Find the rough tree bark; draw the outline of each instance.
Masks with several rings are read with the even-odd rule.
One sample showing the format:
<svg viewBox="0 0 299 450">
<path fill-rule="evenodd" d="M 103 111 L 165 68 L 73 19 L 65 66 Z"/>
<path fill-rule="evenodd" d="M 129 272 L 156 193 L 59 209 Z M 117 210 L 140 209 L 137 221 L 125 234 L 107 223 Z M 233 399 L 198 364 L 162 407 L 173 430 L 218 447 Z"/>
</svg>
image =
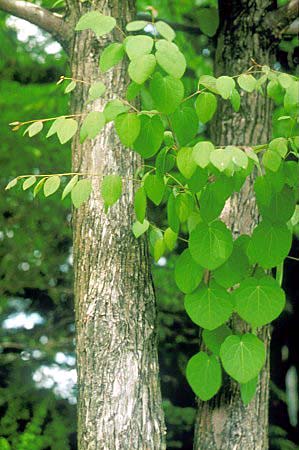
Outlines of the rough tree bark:
<svg viewBox="0 0 299 450">
<path fill-rule="evenodd" d="M 155 296 L 150 271 L 146 240 L 134 238 L 131 231 L 133 216 L 134 173 L 140 164 L 140 158 L 122 146 L 110 122 L 98 137 L 81 145 L 77 136 L 73 142 L 72 151 L 73 171 L 98 175 L 91 178 L 93 189 L 90 199 L 79 210 L 75 211 L 73 223 L 74 245 L 76 341 L 78 379 L 78 450 L 165 450 L 165 429 L 158 375 L 158 366 L 156 332 L 156 311 Z M 105 99 L 87 105 L 88 84 L 79 83 L 72 97 L 71 110 L 77 113 L 88 110 L 102 110 L 106 101 L 117 96 L 124 97 L 127 82 L 124 64 L 99 77 L 98 59 L 103 45 L 108 43 L 109 37 L 97 39 L 92 32 L 72 33 L 75 25 L 81 15 L 89 10 L 81 0 L 67 0 L 66 19 L 24 1 L 0 0 L 0 9 L 28 20 L 51 33 L 68 49 L 73 77 L 89 83 L 102 79 L 107 87 Z M 91 7 L 116 18 L 121 28 L 135 16 L 135 0 L 93 0 Z M 122 198 L 106 215 L 100 193 L 100 184 L 103 176 L 110 173 L 120 174 L 124 179 Z"/>
<path fill-rule="evenodd" d="M 194 450 L 266 450 L 268 446 L 268 429 L 269 363 L 270 333 L 269 327 L 263 327 L 257 334 L 265 342 L 268 356 L 267 361 L 260 375 L 256 395 L 247 407 L 242 404 L 238 384 L 227 377 L 224 380 L 224 385 L 219 394 L 208 402 L 199 401 L 195 429 Z M 235 75 L 243 72 L 252 64 L 251 58 L 263 65 L 272 65 L 275 56 L 276 42 L 273 36 L 280 28 L 280 24 L 277 20 L 275 30 L 265 27 L 267 14 L 274 20 L 273 10 L 277 7 L 273 0 L 219 0 L 220 26 L 217 43 L 215 63 L 215 75 Z M 216 118 L 211 127 L 211 140 L 219 145 L 235 144 L 249 146 L 268 142 L 271 134 L 271 103 L 266 97 L 256 94 L 243 94 L 239 113 L 234 114 L 228 102 L 221 102 Z M 230 228 L 235 238 L 241 234 L 251 234 L 258 221 L 258 215 L 255 202 L 252 177 L 244 186 L 240 194 L 235 194 L 225 207 L 222 218 Z M 247 326 L 235 317 L 232 322 L 234 330 L 244 332 Z"/>
</svg>

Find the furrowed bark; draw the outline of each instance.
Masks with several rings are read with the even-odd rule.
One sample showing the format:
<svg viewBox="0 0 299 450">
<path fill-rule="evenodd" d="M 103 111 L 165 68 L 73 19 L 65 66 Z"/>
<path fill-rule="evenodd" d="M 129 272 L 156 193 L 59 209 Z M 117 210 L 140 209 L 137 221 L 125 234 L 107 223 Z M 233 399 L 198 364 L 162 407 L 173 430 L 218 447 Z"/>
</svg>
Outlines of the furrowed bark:
<svg viewBox="0 0 299 450">
<path fill-rule="evenodd" d="M 223 386 L 219 394 L 208 402 L 198 402 L 198 410 L 195 427 L 194 450 L 264 450 L 268 449 L 268 417 L 270 332 L 267 326 L 258 330 L 258 336 L 264 341 L 268 355 L 266 363 L 260 375 L 256 395 L 248 406 L 243 406 L 238 384 L 225 375 Z M 247 0 L 235 1 L 219 0 L 221 27 L 218 38 L 215 65 L 215 75 L 234 75 L 244 72 L 251 64 L 251 58 L 264 65 L 271 65 L 274 56 L 275 46 L 271 40 L 271 34 L 266 34 L 263 25 L 263 17 L 266 11 L 274 6 L 271 0 L 255 0 L 248 5 Z M 211 140 L 219 145 L 254 145 L 269 142 L 271 130 L 271 103 L 267 98 L 256 93 L 250 94 L 242 93 L 240 113 L 234 113 L 228 101 L 220 102 L 216 118 L 211 127 Z M 246 182 L 240 194 L 234 194 L 223 210 L 222 218 L 230 228 L 235 238 L 241 234 L 251 234 L 259 219 L 255 201 L 253 188 L 254 176 Z M 242 332 L 249 331 L 244 322 L 234 316 L 231 324 L 234 330 Z"/>
<path fill-rule="evenodd" d="M 165 448 L 164 437 L 165 433 L 158 376 L 158 366 L 156 332 L 156 311 L 155 298 L 150 271 L 146 240 L 134 238 L 131 229 L 134 219 L 133 215 L 134 173 L 141 162 L 139 156 L 122 146 L 110 121 L 99 136 L 80 145 L 78 137 L 73 144 L 73 171 L 95 173 L 100 175 L 92 178 L 93 191 L 90 200 L 74 213 L 75 310 L 76 314 L 78 387 L 78 434 L 79 450 L 123 449 L 150 450 L 161 450 Z M 106 101 L 118 96 L 124 98 L 127 83 L 124 63 L 103 75 L 99 76 L 98 61 L 101 48 L 108 42 L 108 38 L 97 39 L 88 31 L 76 34 L 72 48 L 71 59 L 72 77 L 92 83 L 102 78 L 107 88 L 105 99 L 86 105 L 88 86 L 79 83 L 72 100 L 72 112 L 102 110 Z M 124 192 L 119 202 L 105 214 L 100 192 L 101 179 L 107 174 L 118 174 L 124 177 L 123 186 Z M 132 20 L 135 12 L 133 0 L 97 0 L 93 8 L 115 17 L 122 28 L 126 22 Z M 77 10 L 83 8 L 79 1 L 75 3 Z"/>
<path fill-rule="evenodd" d="M 0 9 L 10 14 L 30 22 L 36 25 L 45 31 L 49 32 L 57 41 L 61 43 L 64 48 L 67 49 L 69 40 L 71 39 L 72 31 L 68 24 L 61 15 L 48 11 L 48 10 L 30 2 L 19 0 L 0 0 Z"/>
</svg>

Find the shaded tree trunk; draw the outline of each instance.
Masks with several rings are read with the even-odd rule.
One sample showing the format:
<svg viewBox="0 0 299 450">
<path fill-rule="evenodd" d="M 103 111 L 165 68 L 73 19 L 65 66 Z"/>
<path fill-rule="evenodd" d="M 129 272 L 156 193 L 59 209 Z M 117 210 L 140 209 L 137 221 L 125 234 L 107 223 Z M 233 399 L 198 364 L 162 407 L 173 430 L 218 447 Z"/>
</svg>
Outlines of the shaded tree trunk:
<svg viewBox="0 0 299 450">
<path fill-rule="evenodd" d="M 270 335 L 269 327 L 264 327 L 257 333 L 264 342 L 267 350 L 267 361 L 260 375 L 256 395 L 247 407 L 242 404 L 238 383 L 224 376 L 224 384 L 219 394 L 208 402 L 199 401 L 195 427 L 194 450 L 200 450 L 266 450 L 268 446 L 268 429 L 269 363 Z M 251 58 L 263 65 L 270 65 L 275 55 L 275 47 L 271 33 L 264 29 L 263 21 L 267 10 L 275 7 L 273 0 L 219 0 L 220 28 L 217 43 L 215 66 L 215 76 L 240 74 L 252 65 Z M 251 94 L 242 94 L 240 113 L 234 113 L 229 102 L 221 101 L 216 118 L 211 127 L 211 139 L 218 145 L 255 145 L 268 142 L 271 134 L 271 103 L 266 97 L 255 93 Z M 227 203 L 222 214 L 222 218 L 230 228 L 235 238 L 241 234 L 251 234 L 258 221 L 258 217 L 253 188 L 253 175 L 246 183 L 239 194 L 234 194 Z M 249 330 L 241 320 L 234 316 L 232 326 L 235 331 L 245 332 Z"/>
</svg>

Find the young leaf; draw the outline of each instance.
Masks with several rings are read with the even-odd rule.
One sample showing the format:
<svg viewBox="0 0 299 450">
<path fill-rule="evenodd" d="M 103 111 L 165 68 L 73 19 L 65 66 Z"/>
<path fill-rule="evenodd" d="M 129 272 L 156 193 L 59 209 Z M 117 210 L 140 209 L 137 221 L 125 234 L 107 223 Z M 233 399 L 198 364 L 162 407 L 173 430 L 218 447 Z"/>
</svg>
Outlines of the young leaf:
<svg viewBox="0 0 299 450">
<path fill-rule="evenodd" d="M 134 199 L 134 208 L 136 216 L 139 222 L 143 223 L 144 219 L 145 219 L 146 209 L 147 204 L 146 195 L 143 187 L 141 187 L 136 191 Z"/>
<path fill-rule="evenodd" d="M 260 264 L 263 268 L 268 269 L 275 267 L 281 264 L 290 251 L 292 240 L 292 233 L 284 223 L 278 223 L 272 224 L 264 219 L 254 230 L 248 248 L 247 253 L 251 262 Z"/>
<path fill-rule="evenodd" d="M 98 11 L 92 11 L 83 15 L 78 22 L 75 29 L 76 31 L 80 31 L 90 29 L 99 37 L 103 35 L 107 34 L 112 31 L 116 24 L 116 20 L 110 16 L 106 16 L 102 14 Z"/>
<path fill-rule="evenodd" d="M 218 91 L 222 98 L 227 99 L 232 95 L 233 90 L 235 87 L 235 82 L 233 78 L 226 76 L 222 76 L 216 79 L 216 87 Z"/>
<path fill-rule="evenodd" d="M 215 355 L 219 355 L 221 346 L 224 341 L 228 336 L 232 335 L 232 331 L 227 325 L 223 325 L 213 330 L 209 330 L 205 329 L 202 332 L 202 337 L 204 342 L 208 349 L 214 353 Z"/>
<path fill-rule="evenodd" d="M 115 127 L 118 135 L 122 144 L 128 147 L 132 146 L 139 134 L 140 130 L 140 119 L 136 113 L 124 113 L 118 115 L 115 119 Z"/>
<path fill-rule="evenodd" d="M 150 93 L 154 101 L 155 106 L 157 110 L 165 114 L 170 114 L 174 112 L 178 107 L 182 100 L 184 95 L 184 85 L 180 80 L 169 75 L 164 77 L 159 73 L 155 73 L 150 82 Z"/>
<path fill-rule="evenodd" d="M 181 78 L 186 70 L 186 61 L 184 55 L 171 43 L 165 40 L 161 46 L 161 40 L 157 47 L 157 51 L 155 55 L 158 63 L 162 69 L 170 75 L 176 78 Z"/>
<path fill-rule="evenodd" d="M 206 168 L 210 162 L 210 158 L 211 152 L 213 152 L 215 149 L 214 145 L 211 142 L 207 141 L 201 141 L 203 142 L 199 142 L 194 146 L 193 151 L 193 158 L 197 165 L 201 167 L 202 168 Z"/>
<path fill-rule="evenodd" d="M 149 174 L 145 179 L 144 182 L 144 188 L 147 195 L 150 200 L 157 206 L 160 204 L 163 198 L 165 190 L 165 185 L 163 179 L 156 175 Z"/>
<path fill-rule="evenodd" d="M 171 124 L 180 146 L 188 144 L 196 135 L 198 131 L 198 119 L 196 113 L 192 107 L 183 106 L 175 111 L 170 117 Z"/>
<path fill-rule="evenodd" d="M 106 88 L 103 82 L 99 81 L 92 84 L 89 90 L 88 98 L 88 102 L 94 101 L 95 100 L 101 97 L 104 93 L 106 89 Z"/>
<path fill-rule="evenodd" d="M 57 129 L 57 134 L 61 144 L 64 144 L 70 140 L 75 134 L 78 128 L 78 124 L 76 120 L 75 120 L 71 118 L 64 120 Z"/>
<path fill-rule="evenodd" d="M 93 111 L 92 110 L 85 118 L 82 124 L 80 131 L 80 142 L 83 143 L 87 138 L 94 139 L 102 129 L 104 127 L 105 123 L 105 117 L 103 112 Z"/>
<path fill-rule="evenodd" d="M 231 152 L 232 160 L 232 161 L 236 166 L 245 170 L 247 168 L 248 164 L 248 158 L 245 152 L 239 148 L 234 146 L 227 146 L 226 148 Z"/>
<path fill-rule="evenodd" d="M 169 251 L 173 251 L 177 242 L 178 234 L 173 231 L 169 226 L 165 231 L 164 234 L 164 240 L 166 247 Z"/>
<path fill-rule="evenodd" d="M 67 86 L 65 89 L 64 93 L 67 94 L 73 91 L 76 87 L 76 83 L 73 79 Z"/>
<path fill-rule="evenodd" d="M 142 20 L 137 20 L 135 21 L 129 22 L 126 26 L 126 30 L 129 31 L 138 31 L 144 29 L 150 22 Z"/>
<path fill-rule="evenodd" d="M 74 175 L 67 184 L 64 189 L 62 195 L 62 200 L 69 194 L 77 183 L 78 181 L 78 175 Z"/>
<path fill-rule="evenodd" d="M 213 355 L 209 356 L 209 355 L 203 352 L 199 352 L 192 357 L 188 362 L 186 369 L 186 376 L 189 384 L 194 392 L 201 400 L 205 401 L 210 399 L 217 393 L 221 386 L 222 381 L 221 368 L 220 364 L 217 358 Z"/>
<path fill-rule="evenodd" d="M 125 48 L 125 50 L 130 60 L 137 59 L 146 54 L 147 54 L 151 53 L 153 46 L 154 42 L 152 38 L 148 36 L 140 35 L 136 36 L 130 36 L 126 38 L 124 42 Z"/>
<path fill-rule="evenodd" d="M 197 166 L 193 158 L 193 151 L 192 147 L 182 147 L 179 151 L 177 155 L 177 164 L 178 168 L 183 175 L 187 179 L 191 178 L 195 171 L 197 167 Z"/>
<path fill-rule="evenodd" d="M 217 108 L 217 99 L 215 95 L 209 92 L 201 92 L 196 99 L 195 103 L 195 107 L 197 115 L 200 121 L 204 124 L 211 120 L 215 113 Z"/>
<path fill-rule="evenodd" d="M 46 180 L 43 187 L 45 197 L 47 197 L 55 193 L 58 189 L 60 185 L 60 177 L 56 175 L 55 175 L 46 179 Z"/>
<path fill-rule="evenodd" d="M 225 149 L 217 149 L 210 153 L 210 162 L 221 172 L 223 172 L 230 164 L 232 160 L 232 154 L 231 150 L 226 147 Z"/>
<path fill-rule="evenodd" d="M 120 176 L 118 175 L 108 175 L 103 178 L 103 179 L 101 187 L 101 191 L 102 197 L 104 201 L 105 207 L 106 209 L 116 203 L 120 197 L 122 192 L 122 180 Z"/>
<path fill-rule="evenodd" d="M 193 292 L 197 288 L 201 281 L 203 276 L 204 270 L 200 265 L 196 263 L 194 259 L 191 256 L 190 251 L 187 249 L 181 253 L 176 262 L 174 275 L 176 284 L 181 291 L 187 294 Z"/>
<path fill-rule="evenodd" d="M 14 185 L 15 187 L 18 181 L 18 177 L 17 177 L 13 179 L 6 185 L 5 190 L 8 190 L 14 187 Z"/>
<path fill-rule="evenodd" d="M 120 100 L 116 99 L 112 100 L 106 104 L 103 112 L 105 117 L 106 122 L 109 122 L 115 120 L 115 119 L 118 115 L 126 112 L 129 110 L 129 106 L 124 105 Z"/>
<path fill-rule="evenodd" d="M 36 181 L 36 177 L 33 175 L 29 177 L 25 179 L 25 180 L 22 187 L 23 187 L 23 190 L 26 190 L 30 188 Z"/>
<path fill-rule="evenodd" d="M 233 378 L 240 383 L 246 383 L 256 377 L 265 363 L 266 357 L 266 353 L 264 343 L 254 335 L 249 333 L 241 336 L 234 335 L 227 337 L 221 346 L 220 355 L 223 366 L 226 372 Z"/>
<path fill-rule="evenodd" d="M 164 38 L 169 41 L 173 41 L 175 38 L 176 34 L 174 30 L 166 23 L 162 21 L 159 21 L 155 23 L 155 25 L 156 29 L 160 35 Z"/>
<path fill-rule="evenodd" d="M 279 153 L 279 155 L 284 159 L 288 152 L 288 142 L 286 138 L 281 137 L 279 138 L 273 139 L 269 144 L 269 149 L 274 151 L 275 152 Z"/>
<path fill-rule="evenodd" d="M 36 185 L 34 188 L 33 193 L 33 197 L 35 198 L 38 193 L 39 193 L 43 186 L 47 178 L 45 177 L 41 179 L 40 180 Z"/>
<path fill-rule="evenodd" d="M 50 137 L 56 133 L 57 133 L 58 129 L 63 127 L 63 124 L 65 120 L 66 120 L 64 116 L 60 117 L 58 117 L 52 124 L 46 136 L 46 138 Z"/>
<path fill-rule="evenodd" d="M 246 383 L 240 385 L 241 398 L 243 402 L 244 405 L 246 406 L 250 403 L 254 396 L 256 392 L 258 377 L 256 377 Z"/>
<path fill-rule="evenodd" d="M 78 181 L 74 187 L 71 192 L 71 196 L 72 202 L 75 208 L 79 208 L 89 197 L 91 193 L 92 189 L 91 181 L 88 179 L 82 179 Z"/>
<path fill-rule="evenodd" d="M 201 266 L 210 270 L 213 270 L 220 266 L 228 259 L 232 252 L 233 248 L 233 242 L 231 233 L 225 225 L 224 223 L 218 220 L 211 223 L 210 225 L 203 222 L 198 224 L 196 228 L 190 233 L 189 248 L 192 256 Z"/>
<path fill-rule="evenodd" d="M 112 43 L 105 48 L 101 54 L 99 62 L 99 66 L 101 71 L 104 72 L 108 71 L 111 68 L 120 62 L 123 58 L 125 54 L 125 52 L 123 44 L 119 43 Z"/>
<path fill-rule="evenodd" d="M 139 237 L 147 231 L 149 227 L 149 222 L 145 219 L 142 223 L 137 221 L 133 224 L 132 229 L 134 235 L 137 239 Z"/>
<path fill-rule="evenodd" d="M 245 91 L 250 93 L 254 91 L 256 87 L 256 79 L 250 74 L 243 74 L 239 76 L 237 80 L 240 87 Z"/>
<path fill-rule="evenodd" d="M 190 294 L 186 294 L 184 305 L 187 313 L 194 323 L 201 327 L 209 330 L 213 330 L 224 324 L 230 317 L 233 311 L 233 304 L 230 296 L 225 289 L 213 282 L 208 286 L 204 285 L 200 286 L 197 290 Z"/>
<path fill-rule="evenodd" d="M 240 316 L 244 320 L 254 327 L 259 327 L 269 323 L 278 317 L 284 308 L 285 304 L 285 295 L 283 290 L 279 286 L 277 282 L 272 277 L 269 276 L 258 279 L 254 278 L 249 278 L 241 282 L 240 286 L 234 293 L 234 298 L 236 302 L 236 311 Z"/>
<path fill-rule="evenodd" d="M 132 60 L 129 65 L 128 70 L 129 75 L 132 80 L 138 84 L 142 84 L 151 76 L 155 69 L 156 63 L 156 59 L 154 55 L 150 54 L 146 54 L 137 57 Z"/>
<path fill-rule="evenodd" d="M 161 119 L 158 115 L 149 116 L 145 114 L 139 115 L 140 123 L 140 132 L 136 140 L 135 140 L 133 148 L 144 158 L 149 158 L 156 154 L 159 149 L 161 145 L 163 140 L 164 128 L 163 123 Z"/>
<path fill-rule="evenodd" d="M 29 137 L 32 137 L 39 133 L 43 128 L 43 123 L 42 121 L 38 121 L 33 123 L 26 129 L 26 130 L 24 134 L 28 132 Z"/>
</svg>

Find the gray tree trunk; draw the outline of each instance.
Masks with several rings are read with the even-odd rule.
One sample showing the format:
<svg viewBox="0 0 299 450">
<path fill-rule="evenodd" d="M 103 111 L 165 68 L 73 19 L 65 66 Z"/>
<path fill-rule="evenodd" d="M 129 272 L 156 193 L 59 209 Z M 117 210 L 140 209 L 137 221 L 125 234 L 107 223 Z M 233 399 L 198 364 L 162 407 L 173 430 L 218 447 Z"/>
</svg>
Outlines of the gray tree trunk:
<svg viewBox="0 0 299 450">
<path fill-rule="evenodd" d="M 256 395 L 247 407 L 242 404 L 238 384 L 227 377 L 224 378 L 224 384 L 219 394 L 208 402 L 199 401 L 195 427 L 194 450 L 266 450 L 268 446 L 268 420 L 270 332 L 268 327 L 262 327 L 257 335 L 266 343 L 268 359 L 260 375 Z M 243 72 L 252 65 L 251 58 L 255 59 L 259 64 L 270 65 L 275 55 L 270 33 L 263 29 L 263 18 L 267 9 L 275 6 L 273 0 L 219 0 L 220 21 L 221 25 L 218 37 L 215 64 L 215 75 L 235 75 Z M 211 140 L 218 145 L 255 145 L 268 142 L 271 134 L 271 103 L 266 97 L 254 93 L 242 95 L 240 113 L 233 113 L 230 103 L 222 101 L 218 109 L 217 116 L 211 127 Z M 253 177 L 245 183 L 240 194 L 234 194 L 231 200 L 226 204 L 222 217 L 236 237 L 241 234 L 251 234 L 258 221 L 258 216 L 253 189 Z M 242 332 L 246 331 L 246 325 L 235 316 L 231 324 L 234 330 Z"/>
<path fill-rule="evenodd" d="M 132 180 L 141 159 L 120 144 L 112 123 L 108 123 L 103 132 L 93 140 L 80 145 L 78 137 L 73 142 L 73 171 L 93 173 L 100 175 L 92 178 L 93 191 L 90 200 L 74 213 L 74 246 L 76 337 L 78 380 L 78 434 L 79 450 L 135 450 L 160 450 L 165 448 L 165 430 L 158 374 L 155 297 L 150 270 L 146 240 L 134 238 L 131 229 L 134 220 L 133 207 L 133 197 L 135 186 Z M 72 77 L 92 83 L 100 79 L 105 83 L 107 90 L 105 98 L 86 106 L 88 86 L 79 83 L 72 100 L 72 112 L 79 112 L 83 110 L 102 110 L 106 101 L 117 96 L 124 98 L 127 83 L 124 63 L 103 75 L 99 76 L 98 61 L 101 50 L 108 38 L 97 40 L 91 32 L 76 33 L 71 52 Z M 120 201 L 105 214 L 100 192 L 101 177 L 111 173 L 119 174 L 128 180 L 123 182 L 124 193 Z M 135 16 L 134 0 L 98 0 L 93 2 L 93 8 L 116 18 L 119 26 L 123 26 Z M 71 13 L 78 17 L 83 11 L 82 3 L 77 0 Z"/>
</svg>

